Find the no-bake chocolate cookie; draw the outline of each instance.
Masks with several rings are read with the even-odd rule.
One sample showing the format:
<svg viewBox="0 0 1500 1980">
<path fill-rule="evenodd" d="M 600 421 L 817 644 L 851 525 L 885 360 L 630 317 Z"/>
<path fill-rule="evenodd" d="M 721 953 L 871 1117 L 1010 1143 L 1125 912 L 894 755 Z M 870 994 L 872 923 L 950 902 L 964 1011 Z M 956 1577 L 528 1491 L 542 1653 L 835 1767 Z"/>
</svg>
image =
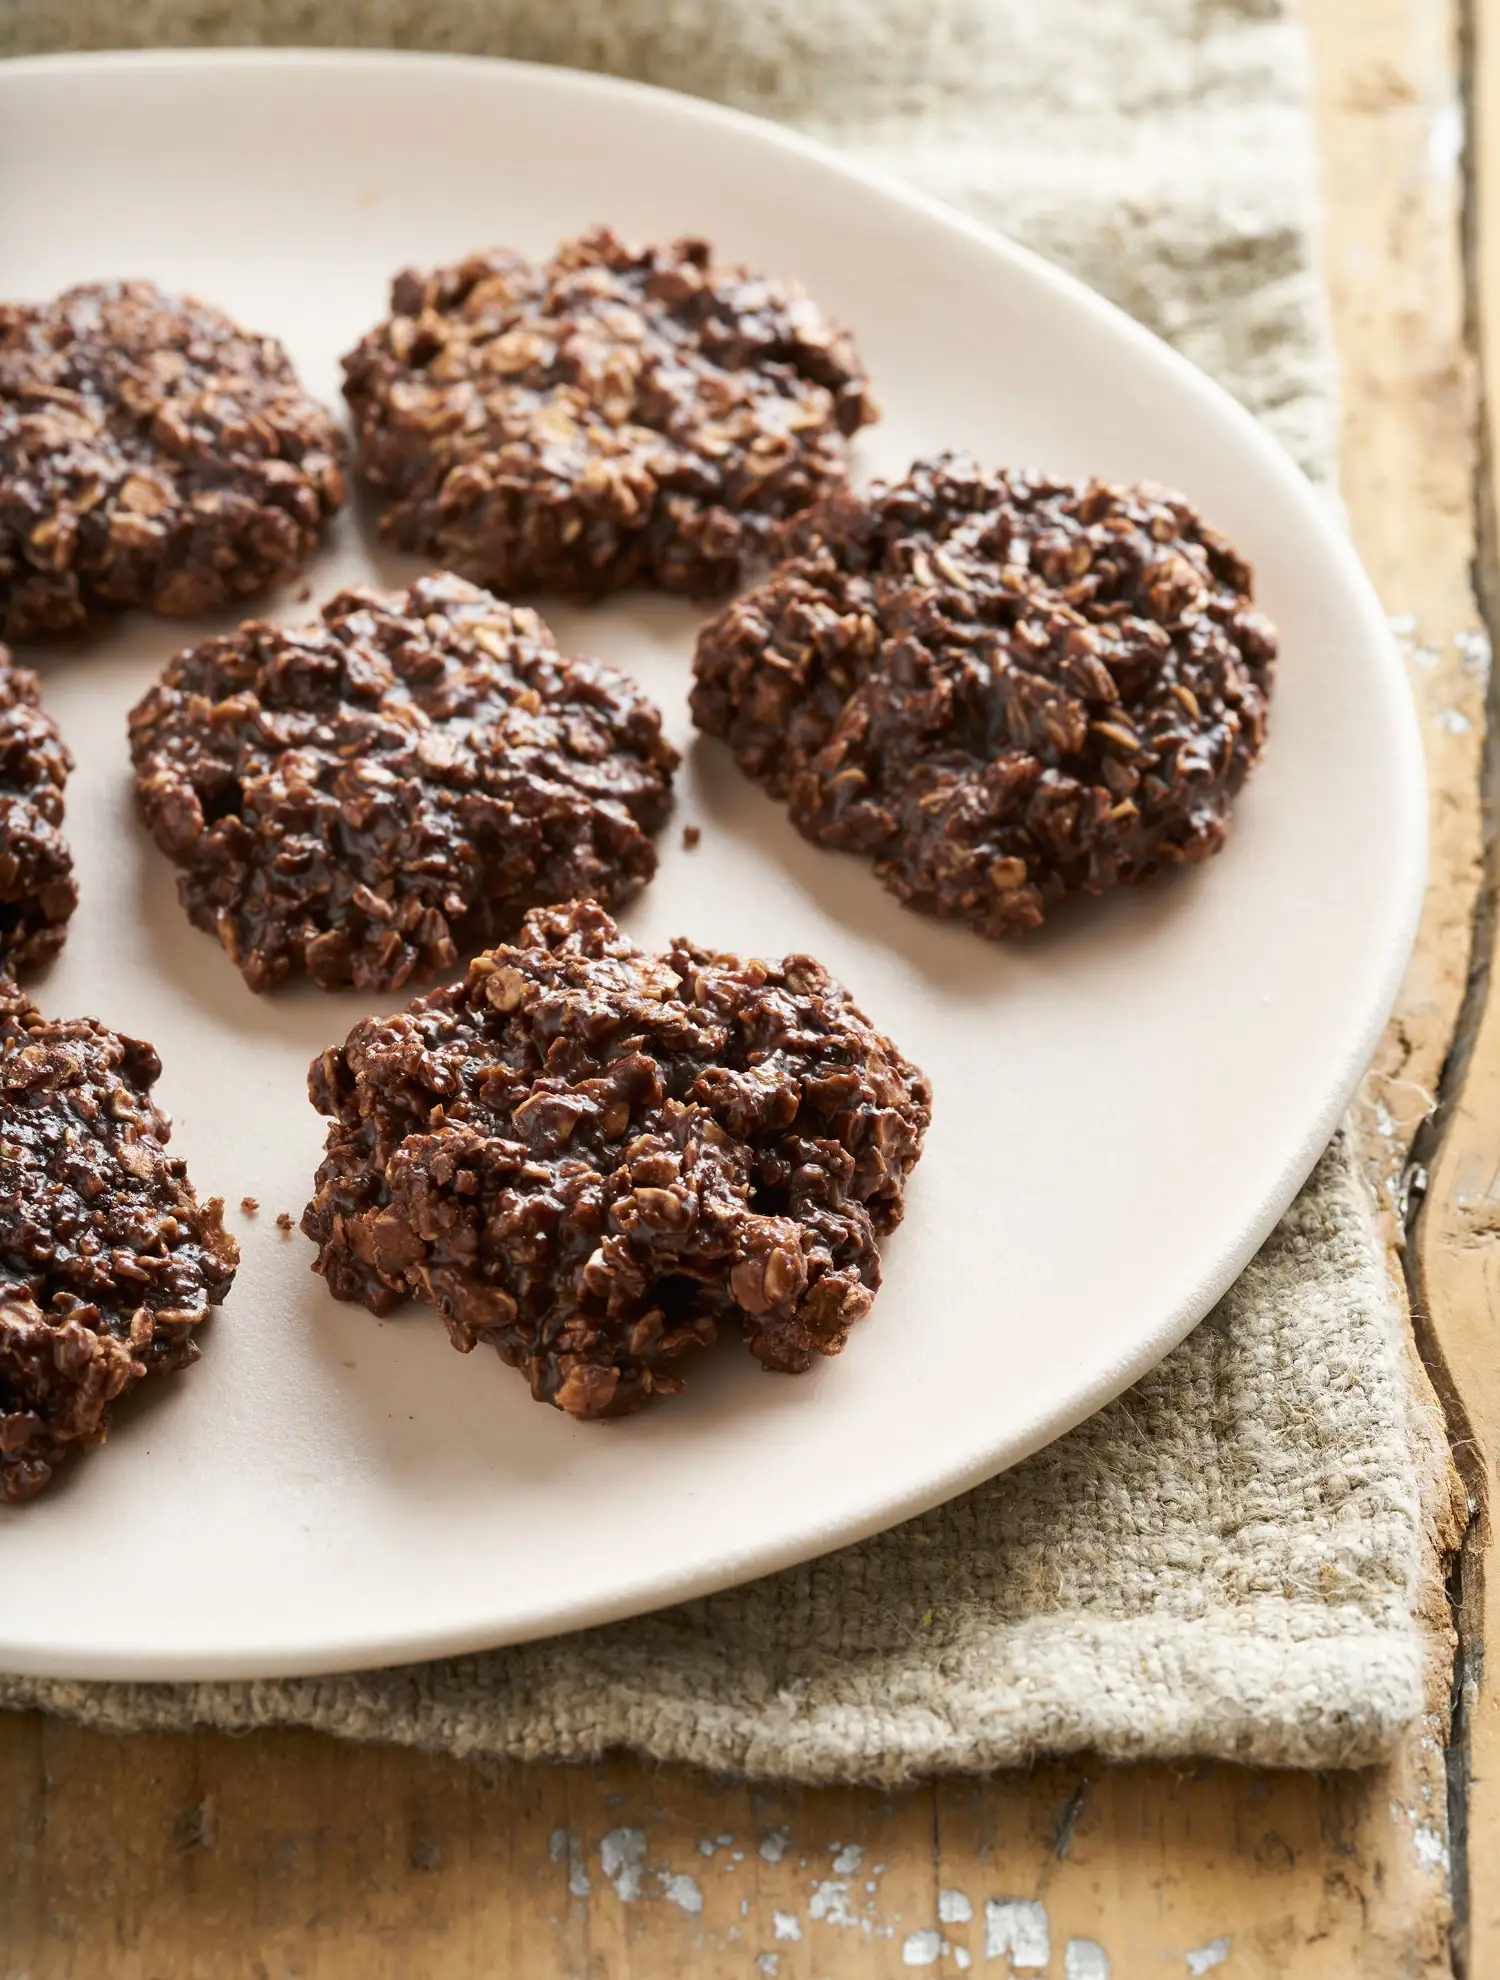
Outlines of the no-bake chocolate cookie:
<svg viewBox="0 0 1500 1980">
<path fill-rule="evenodd" d="M 777 568 L 705 627 L 697 646 L 692 708 L 699 727 L 728 741 L 742 769 L 786 802 L 794 823 L 811 840 L 871 856 L 881 881 L 911 907 L 965 921 L 988 938 L 1032 929 L 1058 901 L 1213 855 L 1225 841 L 1231 805 L 1262 749 L 1276 647 L 1272 626 L 1252 607 L 1250 566 L 1178 496 L 1157 488 L 1066 482 L 1026 473 L 984 474 L 965 456 L 918 463 L 901 483 L 837 494 L 781 532 Z"/>
<path fill-rule="evenodd" d="M 164 1152 L 170 1124 L 149 1093 L 162 1068 L 152 1048 L 88 1020 L 49 1021 L 11 987 L 0 985 L 0 1499 L 24 1500 L 40 1490 L 70 1451 L 93 1449 L 105 1438 L 112 1407 L 123 1392 L 150 1376 L 182 1369 L 199 1356 L 192 1332 L 229 1290 L 239 1258 L 234 1241 L 223 1231 L 220 1199 L 198 1203 L 182 1162 Z"/>
<path fill-rule="evenodd" d="M 215 932 L 253 989 L 267 989 L 298 966 L 322 987 L 387 991 L 514 931 L 527 908 L 586 896 L 621 903 L 655 872 L 653 833 L 668 815 L 677 751 L 663 738 L 659 713 L 630 679 L 592 661 L 563 657 L 541 619 L 451 576 L 425 577 L 403 595 L 356 588 L 333 597 L 314 626 L 294 630 L 256 621 L 180 653 L 130 715 L 138 797 L 155 840 L 180 868 L 179 892 L 193 922 Z"/>
<path fill-rule="evenodd" d="M 500 248 L 428 274 L 408 270 L 394 280 L 390 314 L 344 361 L 363 474 L 390 499 L 381 526 L 392 540 L 506 593 L 537 589 L 594 597 L 636 582 L 699 596 L 730 589 L 777 521 L 798 512 L 844 478 L 847 437 L 875 417 L 861 363 L 847 334 L 795 286 L 715 263 L 702 240 L 635 249 L 603 227 L 562 245 L 545 263 Z"/>
<path fill-rule="evenodd" d="M 7 648 L 0 644 L 0 972 L 20 972 L 45 962 L 61 948 L 77 898 L 70 850 L 61 830 L 64 786 L 73 761 L 51 718 L 41 709 L 36 675 L 14 665 Z"/>
<path fill-rule="evenodd" d="M 680 940 L 659 956 L 636 949 L 595 904 L 533 912 L 517 944 L 476 957 L 462 981 L 418 1000 L 398 1016 L 366 1019 L 310 1069 L 311 1099 L 334 1123 L 303 1224 L 333 1293 L 382 1313 L 409 1295 L 434 1302 L 460 1350 L 485 1340 L 527 1377 L 533 1396 L 581 1417 L 621 1414 L 681 1385 L 679 1357 L 732 1327 L 767 1368 L 795 1372 L 840 1349 L 880 1284 L 876 1237 L 896 1226 L 931 1112 L 928 1083 L 817 962 L 801 955 L 765 963 L 707 951 Z"/>
<path fill-rule="evenodd" d="M 201 301 L 164 294 L 146 282 L 77 286 L 48 304 L 0 303 L 0 634 L 11 638 L 80 628 L 98 611 L 133 606 L 177 616 L 196 616 L 295 574 L 314 552 L 320 527 L 346 500 L 340 437 L 328 412 L 305 395 L 279 342 L 239 327 Z"/>
</svg>

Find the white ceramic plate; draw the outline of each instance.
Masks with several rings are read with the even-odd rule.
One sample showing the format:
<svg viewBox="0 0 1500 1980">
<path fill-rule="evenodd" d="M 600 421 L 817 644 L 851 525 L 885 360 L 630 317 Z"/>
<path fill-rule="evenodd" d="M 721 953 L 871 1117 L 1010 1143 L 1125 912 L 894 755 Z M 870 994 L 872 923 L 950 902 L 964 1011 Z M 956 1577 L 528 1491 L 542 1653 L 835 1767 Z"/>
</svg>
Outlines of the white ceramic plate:
<svg viewBox="0 0 1500 1980">
<path fill-rule="evenodd" d="M 687 754 L 658 878 L 625 921 L 647 943 L 676 931 L 741 952 L 815 952 L 934 1079 L 935 1121 L 876 1305 L 841 1357 L 801 1379 L 771 1378 L 733 1344 L 691 1368 L 684 1396 L 616 1425 L 586 1426 L 539 1407 L 492 1353 L 457 1356 L 427 1309 L 379 1322 L 326 1296 L 303 1237 L 278 1234 L 275 1212 L 301 1213 L 323 1136 L 302 1087 L 308 1059 L 361 1015 L 360 999 L 301 990 L 258 999 L 177 906 L 172 876 L 132 814 L 124 713 L 173 646 L 202 630 L 134 618 L 87 652 L 39 656 L 48 700 L 80 759 L 68 803 L 83 895 L 69 943 L 40 1000 L 155 1040 L 166 1065 L 160 1088 L 199 1191 L 260 1199 L 258 1220 L 232 1212 L 245 1262 L 195 1371 L 158 1388 L 37 1503 L 0 1515 L 0 1664 L 20 1672 L 161 1678 L 313 1672 L 476 1648 L 635 1612 L 794 1562 L 913 1514 L 1013 1463 L 1089 1414 L 1164 1356 L 1231 1282 L 1295 1192 L 1345 1107 L 1392 1000 L 1414 928 L 1424 859 L 1422 773 L 1409 698 L 1374 595 L 1325 506 L 1243 411 L 1123 316 L 1034 257 L 775 128 L 656 92 L 553 70 L 451 59 L 255 53 L 27 61 L 0 66 L 0 295 L 41 298 L 76 280 L 137 274 L 193 290 L 286 342 L 309 389 L 338 404 L 338 357 L 383 310 L 389 275 L 501 241 L 537 251 L 598 218 L 640 238 L 704 231 L 725 254 L 798 277 L 857 330 L 886 418 L 859 446 L 859 471 L 901 469 L 918 451 L 965 444 L 985 460 L 1175 483 L 1250 554 L 1285 647 L 1268 754 L 1223 857 L 1163 888 L 1067 912 L 1042 938 L 1002 949 L 902 911 L 860 863 L 807 845 L 686 718 L 693 611 L 648 597 L 551 615 L 563 641 L 636 671 Z M 414 574 L 347 516 L 310 576 L 317 599 L 344 580 Z M 312 611 L 285 593 L 268 608 L 284 618 Z M 701 849 L 682 850 L 681 822 L 703 825 Z"/>
</svg>

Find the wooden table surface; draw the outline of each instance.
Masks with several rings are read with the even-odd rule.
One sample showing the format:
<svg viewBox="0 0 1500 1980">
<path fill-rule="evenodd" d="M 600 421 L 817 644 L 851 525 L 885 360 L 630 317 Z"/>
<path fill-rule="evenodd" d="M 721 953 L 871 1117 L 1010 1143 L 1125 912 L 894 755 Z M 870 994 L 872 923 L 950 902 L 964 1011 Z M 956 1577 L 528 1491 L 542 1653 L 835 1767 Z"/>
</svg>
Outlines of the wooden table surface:
<svg viewBox="0 0 1500 1980">
<path fill-rule="evenodd" d="M 1043 1970 L 1064 1980 L 1163 1974 L 1500 1978 L 1500 1673 L 1486 1682 L 1481 1648 L 1500 1634 L 1500 1563 L 1491 1566 L 1490 1489 L 1500 1423 L 1500 990 L 1489 996 L 1499 865 L 1480 792 L 1500 780 L 1500 749 L 1486 757 L 1487 624 L 1500 623 L 1500 561 L 1491 470 L 1500 436 L 1500 6 L 1449 0 L 1304 0 L 1314 51 L 1330 291 L 1342 365 L 1343 485 L 1356 539 L 1402 640 L 1430 754 L 1434 859 L 1425 922 L 1399 1008 L 1357 1109 L 1370 1171 L 1386 1197 L 1393 1262 L 1414 1295 L 1413 1367 L 1420 1407 L 1443 1412 L 1459 1473 L 1430 1481 L 1432 1679 L 1428 1717 L 1387 1767 L 1343 1775 L 1066 1764 L 900 1793 L 750 1788 L 621 1759 L 590 1769 L 457 1762 L 292 1733 L 115 1739 L 26 1715 L 0 1715 L 0 1980 L 458 1980 L 775 1975 L 781 1980 Z M 620 1858 L 643 1849 L 648 1873 L 634 1898 Z"/>
</svg>

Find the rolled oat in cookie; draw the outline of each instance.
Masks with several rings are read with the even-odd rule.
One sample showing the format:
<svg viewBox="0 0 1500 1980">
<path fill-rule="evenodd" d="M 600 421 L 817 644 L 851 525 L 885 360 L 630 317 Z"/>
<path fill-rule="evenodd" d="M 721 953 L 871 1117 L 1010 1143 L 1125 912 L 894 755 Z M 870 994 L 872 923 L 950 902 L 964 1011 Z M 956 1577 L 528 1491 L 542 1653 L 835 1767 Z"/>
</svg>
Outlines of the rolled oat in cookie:
<svg viewBox="0 0 1500 1980">
<path fill-rule="evenodd" d="M 794 285 L 716 262 L 702 240 L 633 248 L 602 227 L 563 244 L 543 263 L 500 248 L 428 274 L 408 270 L 393 281 L 390 314 L 343 361 L 363 473 L 389 500 L 381 528 L 394 541 L 506 593 L 539 589 L 591 598 L 635 583 L 698 596 L 732 588 L 778 521 L 802 510 L 845 478 L 847 437 L 876 417 L 850 337 Z"/>
<path fill-rule="evenodd" d="M 1276 648 L 1274 629 L 1252 606 L 1250 566 L 1178 496 L 1156 487 L 1067 482 L 1021 471 L 984 474 L 965 456 L 918 462 L 902 482 L 838 494 L 781 532 L 776 568 L 705 627 L 697 644 L 692 708 L 698 727 L 728 742 L 741 768 L 786 802 L 794 824 L 812 841 L 871 856 L 881 881 L 907 904 L 1001 938 L 1033 928 L 1064 897 L 1145 879 L 1167 865 L 1204 860 L 1224 844 L 1232 802 L 1262 750 Z"/>
<path fill-rule="evenodd" d="M 116 1034 L 91 1020 L 48 1021 L 14 987 L 0 983 L 0 1498 L 18 1502 L 40 1491 L 70 1452 L 91 1450 L 104 1441 L 113 1405 L 123 1393 L 151 1376 L 183 1369 L 199 1356 L 192 1332 L 231 1289 L 238 1249 L 223 1229 L 221 1199 L 198 1202 L 182 1161 L 165 1153 L 170 1122 L 149 1096 L 162 1067 L 151 1045 Z"/>
<path fill-rule="evenodd" d="M 622 1414 L 681 1386 L 680 1357 L 732 1329 L 768 1369 L 797 1372 L 840 1349 L 880 1285 L 877 1236 L 895 1229 L 930 1116 L 929 1084 L 816 961 L 800 955 L 769 963 L 712 952 L 678 939 L 661 955 L 638 950 L 596 904 L 534 911 L 516 944 L 476 957 L 464 979 L 387 1018 L 368 1018 L 310 1068 L 310 1097 L 333 1122 L 304 1223 L 332 1292 L 381 1314 L 409 1295 L 434 1303 L 461 1351 L 485 1340 L 526 1376 L 534 1397 L 585 1418 Z"/>
<path fill-rule="evenodd" d="M 341 438 L 328 412 L 304 394 L 281 345 L 192 298 L 167 295 L 145 281 L 82 285 L 45 304 L 0 303 L 0 634 L 13 638 L 80 628 L 100 612 L 133 606 L 175 616 L 196 616 L 294 575 L 313 554 L 322 525 L 346 500 Z"/>
<path fill-rule="evenodd" d="M 14 974 L 48 961 L 61 947 L 78 898 L 71 851 L 61 829 L 64 809 L 63 790 L 74 761 L 51 719 L 41 707 L 36 675 L 15 665 L 7 648 L 0 644 L 0 971 Z"/>
<path fill-rule="evenodd" d="M 392 990 L 514 931 L 530 906 L 588 896 L 623 903 L 655 873 L 653 833 L 668 816 L 677 752 L 662 734 L 660 714 L 631 679 L 593 661 L 563 657 L 542 620 L 452 576 L 431 575 L 403 593 L 348 589 L 326 603 L 319 622 L 299 630 L 256 621 L 179 653 L 129 717 L 138 797 L 155 840 L 179 868 L 179 893 L 193 923 L 216 934 L 253 989 L 267 989 L 298 968 L 324 989 Z"/>
</svg>

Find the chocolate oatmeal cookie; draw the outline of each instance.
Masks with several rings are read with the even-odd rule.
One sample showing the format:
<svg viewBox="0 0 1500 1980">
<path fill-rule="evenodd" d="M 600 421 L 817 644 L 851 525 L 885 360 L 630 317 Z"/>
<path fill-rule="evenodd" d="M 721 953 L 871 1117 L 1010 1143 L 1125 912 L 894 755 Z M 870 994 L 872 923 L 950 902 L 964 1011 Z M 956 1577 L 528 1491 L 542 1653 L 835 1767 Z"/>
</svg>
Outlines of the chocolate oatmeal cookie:
<svg viewBox="0 0 1500 1980">
<path fill-rule="evenodd" d="M 435 1303 L 461 1351 L 483 1339 L 526 1375 L 534 1397 L 581 1417 L 622 1414 L 681 1386 L 678 1358 L 734 1327 L 766 1368 L 795 1372 L 840 1349 L 880 1284 L 876 1237 L 898 1225 L 931 1110 L 928 1083 L 814 960 L 746 961 L 677 941 L 660 956 L 636 949 L 597 905 L 587 903 L 531 913 L 518 943 L 477 957 L 463 980 L 390 1017 L 368 1019 L 310 1069 L 312 1102 L 334 1122 L 303 1224 L 333 1293 L 382 1313 L 410 1294 Z"/>
<path fill-rule="evenodd" d="M 513 931 L 528 907 L 589 896 L 622 903 L 653 875 L 657 857 L 649 836 L 668 816 L 677 753 L 662 735 L 660 714 L 630 679 L 592 661 L 565 658 L 536 614 L 510 606 L 456 577 L 427 576 L 403 594 L 352 588 L 330 599 L 318 624 L 296 631 L 256 621 L 179 653 L 129 717 L 138 796 L 155 840 L 180 868 L 179 895 L 195 925 L 214 931 L 253 989 L 268 989 L 298 965 L 321 987 L 388 991 Z"/>
<path fill-rule="evenodd" d="M 321 525 L 346 501 L 340 437 L 328 413 L 305 395 L 279 342 L 241 329 L 207 304 L 164 294 L 146 282 L 77 286 L 47 305 L 0 304 L 0 633 L 14 638 L 81 627 L 100 610 L 134 606 L 177 616 L 196 616 L 292 575 L 312 556 Z"/>
<path fill-rule="evenodd" d="M 844 478 L 847 437 L 876 416 L 853 342 L 795 286 L 715 263 L 702 240 L 633 249 L 603 227 L 564 244 L 543 264 L 502 248 L 428 274 L 407 270 L 393 282 L 390 314 L 344 361 L 364 475 L 391 500 L 381 526 L 392 540 L 504 592 L 538 589 L 592 598 L 636 582 L 699 596 L 732 588 L 776 521 L 798 512 Z"/>
<path fill-rule="evenodd" d="M 162 1068 L 152 1048 L 88 1020 L 50 1022 L 11 986 L 0 986 L 0 1498 L 18 1502 L 40 1491 L 69 1451 L 93 1449 L 104 1440 L 114 1402 L 146 1377 L 182 1369 L 199 1356 L 193 1330 L 228 1293 L 238 1261 L 236 1243 L 223 1231 L 220 1199 L 198 1203 L 182 1162 L 165 1154 L 170 1122 L 148 1095 Z"/>
<path fill-rule="evenodd" d="M 0 971 L 13 973 L 44 963 L 61 948 L 77 898 L 70 850 L 61 830 L 64 786 L 73 761 L 51 718 L 41 709 L 36 675 L 14 665 L 7 648 L 0 644 Z"/>
<path fill-rule="evenodd" d="M 1180 498 L 1159 488 L 1070 483 L 1027 473 L 982 474 L 965 456 L 918 463 L 900 484 L 838 494 L 782 531 L 777 568 L 705 627 L 697 646 L 692 707 L 699 728 L 728 741 L 742 769 L 787 803 L 793 822 L 811 840 L 871 856 L 881 881 L 912 908 L 963 920 L 991 939 L 1034 928 L 1063 897 L 1145 878 L 1168 864 L 1204 860 L 1224 843 L 1231 803 L 1262 750 L 1276 646 L 1274 630 L 1251 606 L 1250 566 Z"/>
</svg>

